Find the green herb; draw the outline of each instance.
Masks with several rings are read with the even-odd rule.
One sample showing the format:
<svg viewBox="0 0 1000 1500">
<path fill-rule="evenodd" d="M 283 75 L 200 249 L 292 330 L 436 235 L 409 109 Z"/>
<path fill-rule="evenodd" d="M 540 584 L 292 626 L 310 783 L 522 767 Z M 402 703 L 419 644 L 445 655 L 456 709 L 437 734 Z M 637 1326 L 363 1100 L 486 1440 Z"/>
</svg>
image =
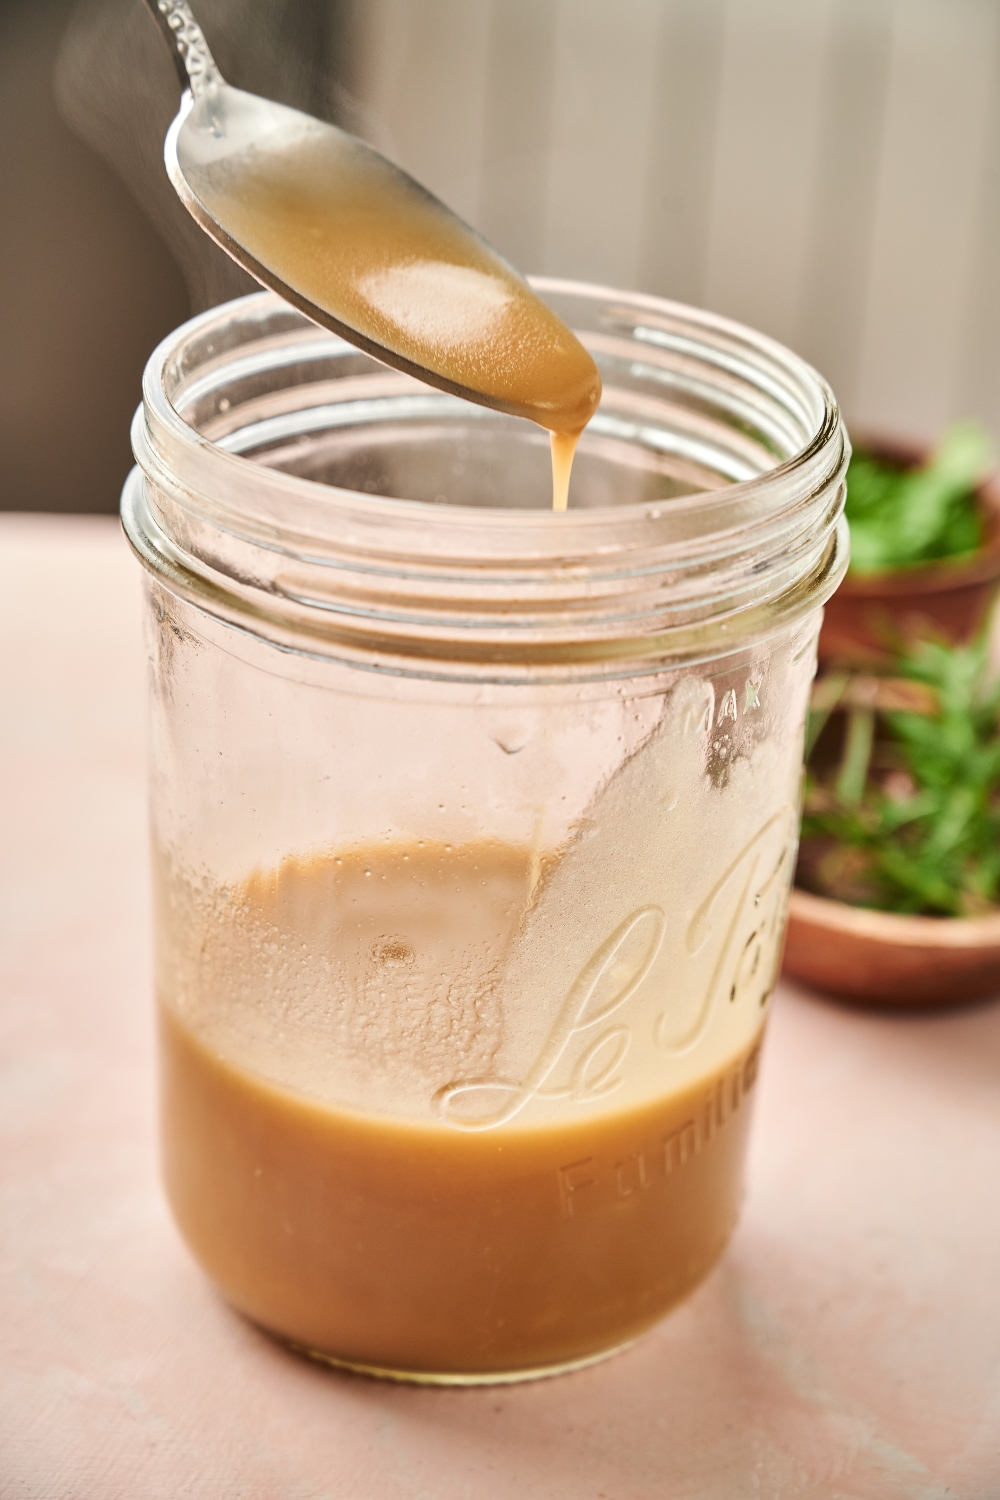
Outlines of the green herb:
<svg viewBox="0 0 1000 1500">
<path fill-rule="evenodd" d="M 967 915 L 993 909 L 1000 898 L 1000 685 L 987 677 L 986 640 L 960 649 L 925 641 L 898 660 L 896 681 L 840 676 L 817 683 L 809 743 L 818 747 L 820 735 L 835 716 L 845 715 L 842 750 L 836 765 L 808 769 L 799 880 L 806 887 L 854 904 L 906 913 Z M 924 711 L 894 707 L 909 695 Z"/>
<path fill-rule="evenodd" d="M 848 467 L 846 513 L 850 525 L 852 546 L 851 571 L 856 574 L 874 573 L 974 551 L 981 543 L 981 520 L 974 493 L 994 465 L 993 447 L 987 434 L 973 422 L 962 422 L 950 427 L 930 460 L 921 468 L 904 470 L 860 449 L 855 451 Z"/>
</svg>

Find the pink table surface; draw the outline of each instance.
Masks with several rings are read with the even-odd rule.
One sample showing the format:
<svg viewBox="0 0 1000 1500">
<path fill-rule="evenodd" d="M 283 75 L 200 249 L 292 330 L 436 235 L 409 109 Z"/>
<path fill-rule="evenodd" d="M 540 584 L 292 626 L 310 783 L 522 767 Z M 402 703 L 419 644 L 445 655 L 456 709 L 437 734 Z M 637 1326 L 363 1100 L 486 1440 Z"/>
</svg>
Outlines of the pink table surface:
<svg viewBox="0 0 1000 1500">
<path fill-rule="evenodd" d="M 742 1223 L 721 1265 L 692 1299 L 628 1353 L 580 1373 L 535 1384 L 464 1391 L 395 1387 L 331 1372 L 286 1353 L 224 1306 L 189 1258 L 169 1218 L 157 1179 L 145 833 L 143 659 L 138 570 L 112 520 L 0 517 L 0 1131 L 0 1494 L 4 1497 L 231 1497 L 574 1500 L 723 1500 L 758 1496 L 815 1500 L 993 1500 L 1000 1495 L 1000 1006 L 990 1005 L 922 1018 L 864 1015 L 783 984 L 777 1000 L 760 1087 L 749 1191 Z"/>
</svg>

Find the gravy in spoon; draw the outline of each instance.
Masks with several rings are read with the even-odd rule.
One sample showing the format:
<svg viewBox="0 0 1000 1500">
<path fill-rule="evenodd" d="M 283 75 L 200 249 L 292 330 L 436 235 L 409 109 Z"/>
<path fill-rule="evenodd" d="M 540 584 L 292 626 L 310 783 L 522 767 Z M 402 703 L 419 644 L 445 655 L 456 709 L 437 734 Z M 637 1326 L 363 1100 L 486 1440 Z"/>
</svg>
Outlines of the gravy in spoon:
<svg viewBox="0 0 1000 1500">
<path fill-rule="evenodd" d="M 268 111 L 274 126 L 245 149 L 183 161 L 184 178 L 210 216 L 262 266 L 379 356 L 390 349 L 400 366 L 491 407 L 533 420 L 552 434 L 553 508 L 565 510 L 575 445 L 600 400 L 601 380 L 593 359 L 572 332 L 497 252 L 424 188 L 369 147 L 339 129 L 273 104 Z M 239 115 L 240 91 L 226 88 L 228 111 Z M 192 117 L 211 108 L 207 97 L 194 104 Z"/>
</svg>

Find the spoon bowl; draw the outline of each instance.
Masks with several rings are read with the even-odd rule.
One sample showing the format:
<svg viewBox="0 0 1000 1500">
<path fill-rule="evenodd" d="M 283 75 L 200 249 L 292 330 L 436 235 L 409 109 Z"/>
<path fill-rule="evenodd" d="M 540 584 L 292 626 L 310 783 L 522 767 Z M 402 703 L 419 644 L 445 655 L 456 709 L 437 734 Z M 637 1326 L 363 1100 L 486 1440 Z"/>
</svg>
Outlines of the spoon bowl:
<svg viewBox="0 0 1000 1500">
<path fill-rule="evenodd" d="M 534 421 L 556 434 L 578 435 L 596 408 L 602 387 L 594 360 L 571 332 L 510 265 L 469 226 L 407 174 L 358 139 L 332 125 L 225 83 L 185 0 L 145 0 L 182 59 L 185 92 L 164 146 L 167 171 L 180 199 L 205 232 L 251 274 L 313 320 L 386 363 L 460 397 Z"/>
</svg>

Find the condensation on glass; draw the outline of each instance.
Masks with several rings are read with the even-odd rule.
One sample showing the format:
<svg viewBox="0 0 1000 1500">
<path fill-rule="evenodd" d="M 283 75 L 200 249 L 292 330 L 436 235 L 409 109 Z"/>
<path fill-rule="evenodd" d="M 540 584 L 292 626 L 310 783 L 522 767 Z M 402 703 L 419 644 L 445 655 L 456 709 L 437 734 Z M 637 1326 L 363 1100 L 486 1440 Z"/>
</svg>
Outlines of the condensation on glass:
<svg viewBox="0 0 1000 1500">
<path fill-rule="evenodd" d="M 148 364 L 122 517 L 146 573 L 151 680 L 151 782 L 165 1178 L 174 1213 L 193 1251 L 233 1304 L 294 1346 L 373 1373 L 440 1381 L 508 1380 L 582 1364 L 629 1342 L 693 1287 L 721 1255 L 737 1214 L 760 1048 L 779 957 L 796 840 L 802 739 L 821 606 L 847 565 L 842 509 L 847 440 L 829 388 L 795 355 L 734 323 L 654 299 L 561 283 L 537 284 L 598 360 L 605 396 L 579 447 L 570 513 L 551 514 L 547 435 L 529 423 L 470 406 L 382 367 L 263 293 L 201 315 L 162 343 Z"/>
</svg>

